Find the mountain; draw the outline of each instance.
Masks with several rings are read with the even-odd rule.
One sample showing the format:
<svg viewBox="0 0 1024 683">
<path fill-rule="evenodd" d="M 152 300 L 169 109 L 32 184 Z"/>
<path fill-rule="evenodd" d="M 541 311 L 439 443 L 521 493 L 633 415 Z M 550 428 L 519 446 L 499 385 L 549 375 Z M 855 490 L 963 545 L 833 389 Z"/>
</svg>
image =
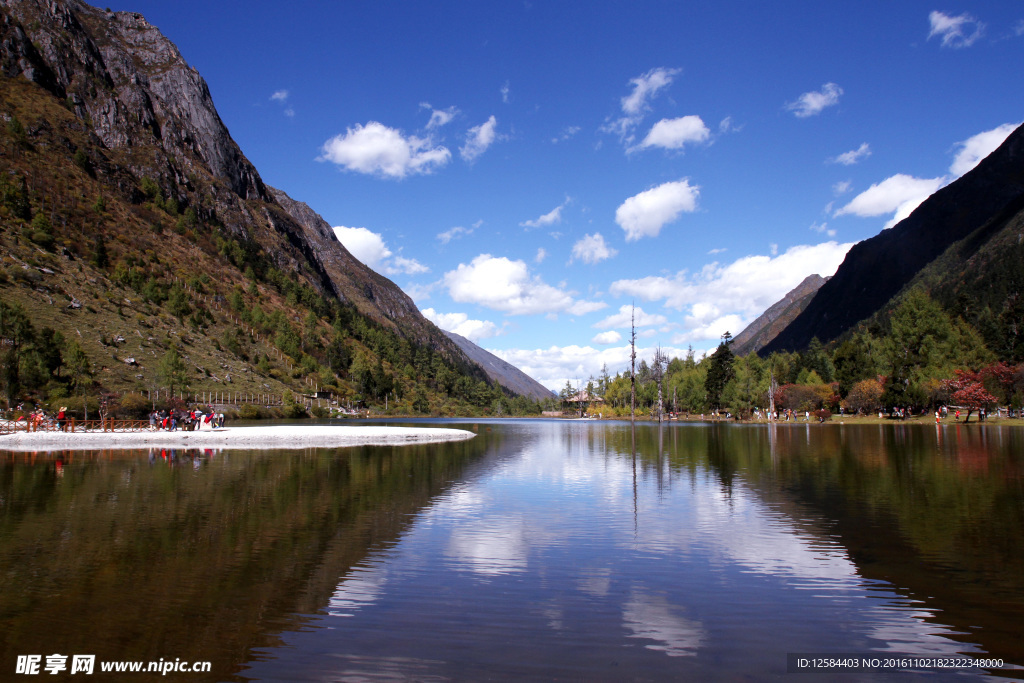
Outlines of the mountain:
<svg viewBox="0 0 1024 683">
<path fill-rule="evenodd" d="M 953 244 L 939 257 L 919 272 L 896 298 L 867 321 L 868 326 L 884 329 L 889 311 L 896 308 L 907 293 L 914 289 L 922 289 L 954 318 L 960 318 L 974 327 L 981 336 L 987 349 L 1006 362 L 1024 362 L 1024 242 L 1024 206 L 1012 214 L 1012 206 L 1007 212 L 1001 212 L 969 235 Z"/>
<path fill-rule="evenodd" d="M 811 274 L 779 301 L 770 307 L 733 339 L 731 347 L 736 355 L 743 356 L 759 350 L 771 341 L 803 311 L 821 286 L 829 279 L 816 274 Z"/>
<path fill-rule="evenodd" d="M 541 401 L 553 398 L 556 394 L 514 366 L 506 362 L 465 338 L 449 331 L 445 331 L 446 335 L 459 346 L 468 357 L 483 368 L 491 379 L 517 394 Z"/>
<path fill-rule="evenodd" d="M 102 388 L 136 392 L 158 386 L 158 359 L 177 348 L 192 367 L 186 384 L 197 388 L 283 392 L 327 385 L 342 395 L 382 399 L 391 393 L 440 410 L 449 401 L 484 395 L 468 389 L 489 375 L 421 313 L 401 289 L 354 258 L 312 208 L 265 184 L 221 121 L 205 81 L 169 40 L 139 14 L 96 9 L 78 0 L 0 0 L 0 172 L 0 302 L 31 311 L 31 322 L 80 343 Z M 51 373 L 65 383 L 59 363 Z"/>
<path fill-rule="evenodd" d="M 1001 145 L 971 171 L 926 199 L 913 213 L 894 227 L 854 245 L 833 277 L 821 287 L 806 308 L 785 329 L 759 352 L 763 355 L 779 350 L 805 349 L 814 336 L 825 342 L 835 339 L 884 307 L 926 267 L 955 244 L 987 226 L 993 229 L 1007 222 L 1024 207 L 1024 126 L 1014 131 Z"/>
</svg>

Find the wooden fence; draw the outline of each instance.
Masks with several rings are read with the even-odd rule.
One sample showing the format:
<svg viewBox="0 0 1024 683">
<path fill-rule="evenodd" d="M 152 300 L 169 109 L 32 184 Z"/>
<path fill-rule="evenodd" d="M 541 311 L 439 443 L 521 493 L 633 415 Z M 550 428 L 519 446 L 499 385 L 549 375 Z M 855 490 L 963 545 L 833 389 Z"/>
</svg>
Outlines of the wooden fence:
<svg viewBox="0 0 1024 683">
<path fill-rule="evenodd" d="M 149 431 L 150 425 L 148 420 L 139 420 L 117 419 L 110 418 L 94 420 L 81 420 L 69 418 L 62 427 L 55 420 L 49 419 L 40 421 L 32 420 L 6 420 L 0 421 L 0 434 L 8 434 L 16 432 L 56 432 L 60 431 L 71 432 L 136 432 Z"/>
</svg>

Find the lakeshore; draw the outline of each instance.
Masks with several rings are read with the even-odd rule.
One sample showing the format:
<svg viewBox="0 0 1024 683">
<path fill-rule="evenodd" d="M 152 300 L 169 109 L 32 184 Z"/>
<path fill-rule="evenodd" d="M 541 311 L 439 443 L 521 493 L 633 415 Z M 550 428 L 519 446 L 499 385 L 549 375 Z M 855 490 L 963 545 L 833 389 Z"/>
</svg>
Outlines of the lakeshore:
<svg viewBox="0 0 1024 683">
<path fill-rule="evenodd" d="M 150 447 L 202 447 L 255 449 L 332 447 L 368 445 L 394 445 L 467 440 L 475 436 L 473 432 L 460 429 L 362 426 L 303 425 L 275 425 L 271 426 L 247 426 L 195 431 L 170 431 L 114 432 L 92 431 L 72 433 L 57 431 L 19 432 L 0 437 L 0 449 L 15 451 L 30 451 L 50 448 L 90 450 L 94 449 Z"/>
</svg>

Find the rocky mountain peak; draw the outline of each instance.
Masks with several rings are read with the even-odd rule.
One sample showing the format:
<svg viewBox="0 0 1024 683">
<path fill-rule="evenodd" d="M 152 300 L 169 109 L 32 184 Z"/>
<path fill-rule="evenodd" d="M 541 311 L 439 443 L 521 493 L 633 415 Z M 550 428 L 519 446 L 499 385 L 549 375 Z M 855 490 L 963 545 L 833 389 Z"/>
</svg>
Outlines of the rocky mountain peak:
<svg viewBox="0 0 1024 683">
<path fill-rule="evenodd" d="M 0 21 L 5 58 L 2 67 L 7 76 L 23 75 L 66 101 L 83 120 L 89 120 L 96 136 L 108 149 L 155 145 L 186 166 L 179 173 L 209 172 L 242 199 L 271 199 L 258 173 L 236 145 L 215 109 L 207 84 L 197 71 L 187 64 L 175 45 L 138 13 L 102 11 L 77 0 L 0 0 L 4 15 Z"/>
</svg>

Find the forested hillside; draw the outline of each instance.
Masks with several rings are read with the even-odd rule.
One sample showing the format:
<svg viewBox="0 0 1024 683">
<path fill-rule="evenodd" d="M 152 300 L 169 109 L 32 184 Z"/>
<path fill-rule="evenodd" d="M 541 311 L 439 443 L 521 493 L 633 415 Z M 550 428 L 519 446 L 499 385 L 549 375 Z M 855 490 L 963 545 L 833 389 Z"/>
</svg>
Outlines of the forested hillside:
<svg viewBox="0 0 1024 683">
<path fill-rule="evenodd" d="M 806 348 L 813 337 L 830 342 L 848 333 L 858 324 L 885 310 L 892 299 L 911 286 L 921 272 L 942 256 L 955 270 L 937 273 L 950 279 L 941 285 L 933 280 L 932 285 L 947 291 L 956 290 L 970 300 L 987 288 L 984 283 L 975 283 L 968 290 L 953 281 L 961 267 L 957 260 L 970 256 L 1001 232 L 1024 208 L 1024 127 L 1019 127 L 993 152 L 965 175 L 934 193 L 897 225 L 855 245 L 849 252 L 833 277 L 821 287 L 805 309 L 762 350 L 765 355 L 778 350 L 798 350 Z M 1012 285 L 998 302 L 994 290 L 983 294 L 993 316 L 999 316 L 1013 295 Z M 1010 269 L 1021 268 L 1023 262 L 1007 260 Z M 949 250 L 959 242 L 961 249 L 958 257 Z"/>
<path fill-rule="evenodd" d="M 421 413 L 488 412 L 510 397 L 420 312 L 400 289 L 353 258 L 309 207 L 266 185 L 229 136 L 217 114 L 205 84 L 169 41 L 137 14 L 105 12 L 76 1 L 0 0 L 0 339 L 0 377 L 5 405 L 62 403 L 78 411 L 108 395 L 111 407 L 138 413 L 146 407 L 142 395 L 330 395 L 342 404 Z"/>
</svg>

